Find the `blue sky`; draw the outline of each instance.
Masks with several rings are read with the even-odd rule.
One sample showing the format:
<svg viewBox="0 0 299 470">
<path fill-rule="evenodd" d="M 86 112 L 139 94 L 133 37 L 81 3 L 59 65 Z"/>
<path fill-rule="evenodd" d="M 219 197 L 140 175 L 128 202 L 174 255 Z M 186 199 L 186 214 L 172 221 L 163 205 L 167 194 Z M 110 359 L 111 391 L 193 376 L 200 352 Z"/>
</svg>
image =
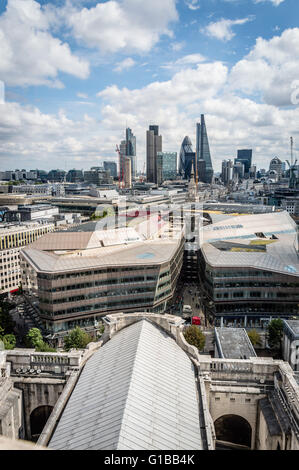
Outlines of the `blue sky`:
<svg viewBox="0 0 299 470">
<path fill-rule="evenodd" d="M 195 143 L 195 125 L 201 114 L 205 114 L 215 170 L 219 171 L 222 159 L 235 157 L 238 148 L 253 148 L 256 166 L 267 168 L 272 157 L 277 155 L 284 160 L 289 157 L 289 136 L 293 135 L 297 152 L 299 111 L 294 97 L 299 86 L 299 4 L 297 0 L 150 0 L 109 0 L 100 2 L 95 0 L 2 0 L 0 4 L 0 79 L 5 85 L 5 102 L 0 105 L 0 169 L 30 168 L 88 168 L 105 160 L 117 160 L 115 147 L 123 137 L 126 125 L 132 128 L 137 137 L 138 168 L 143 169 L 145 154 L 145 133 L 149 124 L 159 124 L 165 151 L 178 151 L 185 134 Z"/>
</svg>

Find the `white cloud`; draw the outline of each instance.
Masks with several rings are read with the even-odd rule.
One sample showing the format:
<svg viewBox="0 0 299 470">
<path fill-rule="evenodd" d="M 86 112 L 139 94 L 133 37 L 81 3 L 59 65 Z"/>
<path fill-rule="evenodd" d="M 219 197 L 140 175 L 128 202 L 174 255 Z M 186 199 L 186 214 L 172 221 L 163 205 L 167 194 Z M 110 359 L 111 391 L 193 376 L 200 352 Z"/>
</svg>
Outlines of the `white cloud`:
<svg viewBox="0 0 299 470">
<path fill-rule="evenodd" d="M 187 5 L 190 10 L 196 10 L 200 8 L 199 1 L 200 0 L 185 0 L 186 5 Z"/>
<path fill-rule="evenodd" d="M 284 0 L 254 0 L 254 3 L 265 3 L 265 2 L 269 1 L 275 6 L 279 6 L 282 2 L 283 4 Z"/>
<path fill-rule="evenodd" d="M 182 57 L 173 62 L 167 63 L 166 65 L 162 65 L 161 68 L 168 69 L 179 69 L 187 65 L 195 65 L 200 63 L 206 61 L 205 57 L 203 56 L 199 53 L 193 53 L 195 54 L 190 54 Z"/>
<path fill-rule="evenodd" d="M 205 34 L 211 37 L 224 41 L 228 41 L 232 39 L 235 35 L 232 28 L 237 25 L 242 25 L 250 21 L 252 21 L 253 17 L 248 17 L 241 19 L 234 20 L 228 19 L 222 19 L 218 21 L 209 23 L 206 27 L 201 30 Z"/>
<path fill-rule="evenodd" d="M 119 72 L 123 72 L 121 71 L 126 70 L 134 66 L 135 65 L 135 61 L 131 58 L 127 58 L 125 59 L 119 63 L 118 64 L 114 69 L 114 71 Z"/>
<path fill-rule="evenodd" d="M 242 91 L 249 94 L 260 92 L 266 103 L 273 104 L 278 106 L 291 105 L 292 82 L 299 79 L 299 28 L 285 30 L 280 36 L 275 36 L 269 40 L 258 38 L 255 45 L 248 55 L 234 66 L 231 72 L 230 81 L 231 87 Z"/>
<path fill-rule="evenodd" d="M 68 44 L 51 35 L 49 20 L 39 3 L 33 0 L 8 0 L 6 11 L 0 17 L 0 42 L 1 46 L 0 63 L 0 79 L 10 86 L 45 85 L 62 88 L 63 84 L 57 78 L 59 72 L 64 72 L 83 79 L 89 76 L 89 63 L 73 55 Z"/>
<path fill-rule="evenodd" d="M 68 25 L 71 29 L 76 39 L 90 47 L 96 47 L 102 52 L 114 52 L 118 51 L 127 52 L 147 52 L 157 43 L 162 35 L 172 36 L 172 31 L 168 28 L 170 23 L 178 20 L 178 14 L 176 10 L 176 0 L 152 0 L 148 2 L 137 0 L 125 0 L 121 1 L 111 0 L 104 3 L 97 3 L 96 7 L 79 9 L 69 8 L 65 11 L 65 19 Z"/>
<path fill-rule="evenodd" d="M 84 99 L 88 99 L 88 95 L 84 93 L 80 92 L 78 92 L 77 95 L 77 97 Z"/>
</svg>

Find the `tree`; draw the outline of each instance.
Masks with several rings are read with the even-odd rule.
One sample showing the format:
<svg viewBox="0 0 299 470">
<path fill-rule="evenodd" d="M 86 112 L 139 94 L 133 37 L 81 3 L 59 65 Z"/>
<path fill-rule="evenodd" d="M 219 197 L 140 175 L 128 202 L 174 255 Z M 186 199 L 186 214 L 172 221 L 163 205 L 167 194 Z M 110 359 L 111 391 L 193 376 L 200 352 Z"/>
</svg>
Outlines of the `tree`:
<svg viewBox="0 0 299 470">
<path fill-rule="evenodd" d="M 14 329 L 15 323 L 12 319 L 9 312 L 15 306 L 7 300 L 7 295 L 5 294 L 0 294 L 0 327 L 4 330 L 4 334 L 8 334 L 13 333 Z"/>
<path fill-rule="evenodd" d="M 203 349 L 205 345 L 205 337 L 203 333 L 199 327 L 195 325 L 193 325 L 186 328 L 183 333 L 185 338 L 188 343 L 198 348 L 199 351 L 203 350 Z"/>
<path fill-rule="evenodd" d="M 248 332 L 248 336 L 251 342 L 254 347 L 257 346 L 261 345 L 261 337 L 259 333 L 254 329 Z"/>
<path fill-rule="evenodd" d="M 73 348 L 76 349 L 84 349 L 92 340 L 91 336 L 89 335 L 84 331 L 78 327 L 77 327 L 71 331 L 64 339 L 64 348 L 67 352 L 68 351 Z"/>
<path fill-rule="evenodd" d="M 274 350 L 281 350 L 283 333 L 283 321 L 279 318 L 271 321 L 268 326 L 267 330 L 268 330 L 267 338 L 268 342 L 270 348 Z"/>
<path fill-rule="evenodd" d="M 3 338 L 1 338 L 4 344 L 5 349 L 7 350 L 11 350 L 15 348 L 16 342 L 16 337 L 12 334 L 6 334 L 8 335 L 4 335 Z"/>
<path fill-rule="evenodd" d="M 31 328 L 26 336 L 26 343 L 28 347 L 31 347 L 36 348 L 42 345 L 43 339 L 41 332 L 38 328 Z"/>
<path fill-rule="evenodd" d="M 26 343 L 28 347 L 33 347 L 38 352 L 56 352 L 56 349 L 50 347 L 47 343 L 43 341 L 43 338 L 41 332 L 38 328 L 31 328 L 26 336 Z"/>
</svg>

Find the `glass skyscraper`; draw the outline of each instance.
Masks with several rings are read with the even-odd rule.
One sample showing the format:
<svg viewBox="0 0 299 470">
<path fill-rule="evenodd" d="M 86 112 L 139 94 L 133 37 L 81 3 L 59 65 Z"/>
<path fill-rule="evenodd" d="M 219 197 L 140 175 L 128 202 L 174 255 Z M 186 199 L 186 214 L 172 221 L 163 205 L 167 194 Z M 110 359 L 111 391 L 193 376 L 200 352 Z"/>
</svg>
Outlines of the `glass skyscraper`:
<svg viewBox="0 0 299 470">
<path fill-rule="evenodd" d="M 201 118 L 201 123 L 197 123 L 196 136 L 196 141 L 197 163 L 198 168 L 202 165 L 198 162 L 202 160 L 205 161 L 205 177 L 203 178 L 203 182 L 211 184 L 213 180 L 213 175 L 214 173 L 212 164 L 210 151 L 208 138 L 205 121 L 204 115 L 202 113 Z"/>
<path fill-rule="evenodd" d="M 237 158 L 235 159 L 235 163 L 240 163 L 244 164 L 245 172 L 245 176 L 249 174 L 249 171 L 252 165 L 252 149 L 241 149 L 243 150 L 238 150 Z"/>
<path fill-rule="evenodd" d="M 160 184 L 164 181 L 171 180 L 175 180 L 177 176 L 177 152 L 157 152 L 157 184 Z"/>
<path fill-rule="evenodd" d="M 186 179 L 190 179 L 191 174 L 192 162 L 195 169 L 195 152 L 193 152 L 192 143 L 189 137 L 187 136 L 186 136 L 183 141 L 181 147 L 179 159 L 179 174 L 185 178 Z"/>
<path fill-rule="evenodd" d="M 126 157 L 130 157 L 131 161 L 132 177 L 136 177 L 137 168 L 136 153 L 136 138 L 129 127 L 126 130 Z"/>
</svg>

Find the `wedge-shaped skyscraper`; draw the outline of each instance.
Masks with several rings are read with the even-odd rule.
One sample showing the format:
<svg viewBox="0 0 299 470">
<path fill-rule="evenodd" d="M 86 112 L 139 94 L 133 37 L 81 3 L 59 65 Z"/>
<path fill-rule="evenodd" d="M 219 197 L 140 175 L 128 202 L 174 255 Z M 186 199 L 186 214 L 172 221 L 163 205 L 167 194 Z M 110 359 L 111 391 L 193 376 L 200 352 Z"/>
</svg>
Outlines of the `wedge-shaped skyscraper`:
<svg viewBox="0 0 299 470">
<path fill-rule="evenodd" d="M 202 113 L 201 118 L 201 123 L 197 123 L 196 143 L 197 161 L 198 162 L 197 167 L 201 167 L 199 161 L 205 161 L 205 174 L 203 178 L 203 182 L 211 184 L 213 179 L 213 175 L 214 173 L 212 164 L 210 151 L 208 138 L 205 121 L 204 115 Z"/>
</svg>

